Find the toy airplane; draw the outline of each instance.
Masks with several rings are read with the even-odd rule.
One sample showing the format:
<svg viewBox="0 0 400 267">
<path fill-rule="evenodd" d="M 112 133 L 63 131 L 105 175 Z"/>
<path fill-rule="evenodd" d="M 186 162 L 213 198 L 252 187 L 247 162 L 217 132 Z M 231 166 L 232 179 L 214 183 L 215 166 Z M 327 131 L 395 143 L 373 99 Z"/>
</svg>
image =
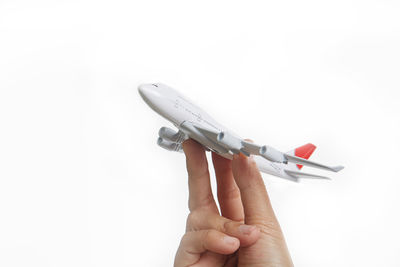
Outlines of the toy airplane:
<svg viewBox="0 0 400 267">
<path fill-rule="evenodd" d="M 312 144 L 307 144 L 286 153 L 281 152 L 269 146 L 262 146 L 245 140 L 239 137 L 218 123 L 210 116 L 205 112 L 175 90 L 165 85 L 157 83 L 158 84 L 145 84 L 138 86 L 139 93 L 145 102 L 157 113 L 174 124 L 179 129 L 177 131 L 163 126 L 159 131 L 158 145 L 167 150 L 182 152 L 182 142 L 190 137 L 203 145 L 206 149 L 214 152 L 228 159 L 232 159 L 234 154 L 242 153 L 247 156 L 254 155 L 254 159 L 260 171 L 293 181 L 297 181 L 301 178 L 317 178 L 330 179 L 327 177 L 301 172 L 302 165 L 330 171 L 337 172 L 345 168 L 341 166 L 331 167 L 308 160 L 316 147 Z"/>
</svg>

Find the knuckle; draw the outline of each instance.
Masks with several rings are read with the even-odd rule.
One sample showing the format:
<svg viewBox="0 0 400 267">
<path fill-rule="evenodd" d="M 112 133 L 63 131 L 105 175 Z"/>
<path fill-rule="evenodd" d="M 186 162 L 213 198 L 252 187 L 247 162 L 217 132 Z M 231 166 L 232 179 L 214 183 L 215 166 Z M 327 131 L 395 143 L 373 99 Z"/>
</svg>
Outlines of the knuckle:
<svg viewBox="0 0 400 267">
<path fill-rule="evenodd" d="M 196 229 L 196 225 L 198 224 L 199 218 L 199 212 L 195 210 L 195 211 L 190 212 L 187 218 L 186 225 L 187 225 L 187 229 L 194 230 L 192 229 Z"/>
<path fill-rule="evenodd" d="M 263 192 L 263 194 L 266 189 L 265 190 L 265 186 L 261 178 L 255 176 L 249 175 L 247 180 L 241 188 L 242 195 L 243 194 L 254 194 L 258 192 Z"/>
<path fill-rule="evenodd" d="M 212 193 L 208 193 L 210 194 L 207 194 L 201 202 L 200 204 L 203 206 L 211 206 L 209 205 L 214 204 L 214 195 L 213 197 Z"/>
<path fill-rule="evenodd" d="M 264 226 L 267 227 L 272 228 L 276 227 L 276 225 L 275 221 L 267 218 L 261 215 L 249 215 L 245 218 L 249 221 L 251 221 L 251 224 L 255 224 L 260 226 Z"/>
<path fill-rule="evenodd" d="M 226 232 L 226 223 L 230 221 L 226 221 L 220 216 L 215 216 L 215 217 L 211 219 L 211 224 L 212 228 L 220 232 Z"/>
<path fill-rule="evenodd" d="M 203 230 L 207 229 L 210 230 L 215 230 L 226 233 L 230 228 L 230 220 L 223 217 L 209 212 L 209 210 L 203 207 L 204 208 L 199 208 L 192 211 L 188 216 L 186 222 L 186 232 L 190 231 Z"/>
<path fill-rule="evenodd" d="M 187 167 L 188 174 L 188 178 L 191 180 L 205 179 L 204 178 L 204 177 L 208 177 L 209 175 L 208 165 L 206 164 L 199 164 L 205 166 L 198 166 L 194 167 L 190 166 Z M 198 169 L 207 169 L 203 171 L 198 171 Z"/>
<path fill-rule="evenodd" d="M 218 198 L 221 200 L 232 200 L 239 199 L 241 197 L 240 192 L 241 191 L 237 188 L 233 188 L 229 190 L 220 190 L 218 193 Z"/>
<path fill-rule="evenodd" d="M 232 231 L 235 227 L 239 227 L 237 226 L 241 224 L 240 223 L 229 220 L 226 220 L 221 224 L 222 226 L 220 231 L 225 233 L 227 234 Z"/>
<path fill-rule="evenodd" d="M 182 247 L 186 246 L 189 240 L 189 235 L 190 234 L 186 233 L 182 236 L 180 243 L 180 247 L 181 245 Z"/>
<path fill-rule="evenodd" d="M 260 230 L 261 234 L 262 234 L 271 238 L 275 240 L 281 240 L 283 239 L 283 235 L 280 229 L 273 228 L 264 226 L 259 226 Z"/>
<path fill-rule="evenodd" d="M 212 193 L 209 193 L 201 199 L 199 200 L 189 199 L 188 205 L 191 212 L 195 211 L 195 210 L 200 208 L 207 207 L 207 208 L 215 205 L 215 201 L 213 196 Z"/>
<path fill-rule="evenodd" d="M 276 238 L 281 238 L 282 234 L 279 223 L 275 220 L 257 217 L 251 217 L 253 218 L 249 219 L 251 222 L 251 224 L 257 225 L 259 228 L 261 233 L 268 236 Z"/>
</svg>

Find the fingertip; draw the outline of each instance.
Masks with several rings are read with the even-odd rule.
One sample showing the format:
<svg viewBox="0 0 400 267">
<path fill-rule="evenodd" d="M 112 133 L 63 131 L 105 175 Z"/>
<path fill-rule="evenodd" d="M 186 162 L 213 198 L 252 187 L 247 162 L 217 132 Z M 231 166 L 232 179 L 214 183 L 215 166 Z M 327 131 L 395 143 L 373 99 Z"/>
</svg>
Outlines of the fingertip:
<svg viewBox="0 0 400 267">
<path fill-rule="evenodd" d="M 190 138 L 188 139 L 183 142 L 182 141 L 182 146 L 184 150 L 201 149 L 202 147 L 198 142 Z"/>
<path fill-rule="evenodd" d="M 246 247 L 254 244 L 259 238 L 261 233 L 259 228 L 257 226 L 253 225 L 240 225 L 238 229 L 241 234 L 240 242 L 240 246 L 242 247 Z"/>
<path fill-rule="evenodd" d="M 259 170 L 256 163 L 255 158 L 254 160 L 255 155 L 252 154 L 248 156 L 244 155 L 246 154 L 239 153 L 239 154 L 233 156 L 232 164 L 232 168 L 234 168 L 237 173 L 243 173 L 248 174 L 249 170 L 250 171 L 254 174 L 255 173 L 259 173 Z"/>
<path fill-rule="evenodd" d="M 225 224 L 224 228 L 226 229 L 226 233 L 231 236 L 235 237 L 240 240 L 240 245 L 241 247 L 245 247 L 253 244 L 259 239 L 260 235 L 260 229 L 255 225 L 242 224 L 240 223 L 231 221 L 226 223 Z"/>
<path fill-rule="evenodd" d="M 217 175 L 223 175 L 221 174 L 231 169 L 231 160 L 225 158 L 218 154 L 214 152 L 212 152 L 212 161 Z M 218 177 L 217 178 L 218 180 Z"/>
<path fill-rule="evenodd" d="M 238 154 L 234 154 L 233 156 L 232 165 L 235 161 L 236 164 L 240 162 L 245 163 L 247 162 L 247 158 L 244 154 L 240 153 Z"/>
<path fill-rule="evenodd" d="M 191 146 L 192 146 L 192 140 L 190 139 L 185 140 L 183 143 L 182 141 L 182 146 L 185 156 L 188 156 L 189 151 Z"/>
<path fill-rule="evenodd" d="M 240 154 L 234 154 L 233 157 L 232 164 L 234 161 L 237 165 L 237 163 L 246 164 L 251 163 L 249 162 L 253 161 L 253 157 L 251 156 L 249 156 L 249 157 L 242 153 L 238 153 Z"/>
<path fill-rule="evenodd" d="M 182 144 L 183 150 L 185 154 L 186 157 L 192 161 L 204 160 L 205 156 L 205 150 L 203 146 L 196 141 L 192 139 L 186 139 Z"/>
<path fill-rule="evenodd" d="M 251 158 L 241 154 L 237 155 L 234 155 L 232 162 L 232 170 L 235 177 L 235 181 L 237 178 L 248 177 L 247 180 L 252 172 L 251 163 L 255 161 Z"/>
<path fill-rule="evenodd" d="M 212 159 L 214 163 L 223 163 L 225 164 L 230 162 L 230 160 L 225 158 L 218 154 L 214 152 L 211 152 L 212 156 Z"/>
<path fill-rule="evenodd" d="M 187 139 L 182 142 L 182 146 L 184 147 L 190 145 L 193 140 L 190 138 Z"/>
<path fill-rule="evenodd" d="M 256 232 L 257 228 L 255 225 L 249 225 L 243 224 L 238 227 L 240 233 L 244 235 L 251 235 L 255 230 Z"/>
<path fill-rule="evenodd" d="M 242 234 L 243 238 L 239 241 L 241 241 L 240 244 L 241 247 L 245 247 L 253 245 L 259 239 L 261 235 L 261 231 L 260 230 L 257 226 L 253 225 L 248 225 L 242 224 L 244 225 L 239 226 L 239 230 Z"/>
</svg>

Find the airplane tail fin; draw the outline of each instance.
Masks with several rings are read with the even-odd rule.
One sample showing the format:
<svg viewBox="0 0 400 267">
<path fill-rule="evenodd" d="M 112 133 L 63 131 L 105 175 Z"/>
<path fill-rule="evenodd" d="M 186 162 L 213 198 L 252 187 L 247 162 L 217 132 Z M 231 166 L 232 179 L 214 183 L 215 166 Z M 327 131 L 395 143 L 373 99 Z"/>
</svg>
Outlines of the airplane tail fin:
<svg viewBox="0 0 400 267">
<path fill-rule="evenodd" d="M 316 147 L 316 146 L 310 143 L 309 143 L 307 144 L 306 144 L 288 152 L 287 153 L 287 154 L 299 157 L 306 159 L 309 159 L 313 152 L 315 151 Z M 303 166 L 304 165 L 297 164 L 293 164 L 294 167 L 295 165 L 294 169 L 301 170 L 301 169 Z"/>
</svg>

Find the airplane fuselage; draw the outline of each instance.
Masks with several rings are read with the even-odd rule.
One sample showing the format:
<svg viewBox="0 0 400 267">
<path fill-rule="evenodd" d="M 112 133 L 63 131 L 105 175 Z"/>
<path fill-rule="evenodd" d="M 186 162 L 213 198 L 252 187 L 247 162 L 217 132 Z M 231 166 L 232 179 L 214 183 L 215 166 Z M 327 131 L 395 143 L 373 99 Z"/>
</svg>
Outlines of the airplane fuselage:
<svg viewBox="0 0 400 267">
<path fill-rule="evenodd" d="M 167 86 L 160 84 L 146 84 L 139 87 L 139 92 L 146 103 L 157 113 L 175 125 L 178 129 L 189 137 L 197 141 L 210 150 L 215 152 L 226 158 L 231 159 L 233 158 L 233 153 L 222 146 L 217 142 L 212 140 L 196 129 L 193 124 L 201 125 L 204 128 L 219 132 L 229 132 L 231 135 L 239 137 L 229 130 L 218 123 L 202 109 L 194 104 L 189 100 L 173 89 Z M 264 172 L 290 180 L 296 180 L 284 172 L 285 169 L 292 167 L 287 164 L 272 162 L 259 156 L 253 156 L 259 169 Z"/>
</svg>

